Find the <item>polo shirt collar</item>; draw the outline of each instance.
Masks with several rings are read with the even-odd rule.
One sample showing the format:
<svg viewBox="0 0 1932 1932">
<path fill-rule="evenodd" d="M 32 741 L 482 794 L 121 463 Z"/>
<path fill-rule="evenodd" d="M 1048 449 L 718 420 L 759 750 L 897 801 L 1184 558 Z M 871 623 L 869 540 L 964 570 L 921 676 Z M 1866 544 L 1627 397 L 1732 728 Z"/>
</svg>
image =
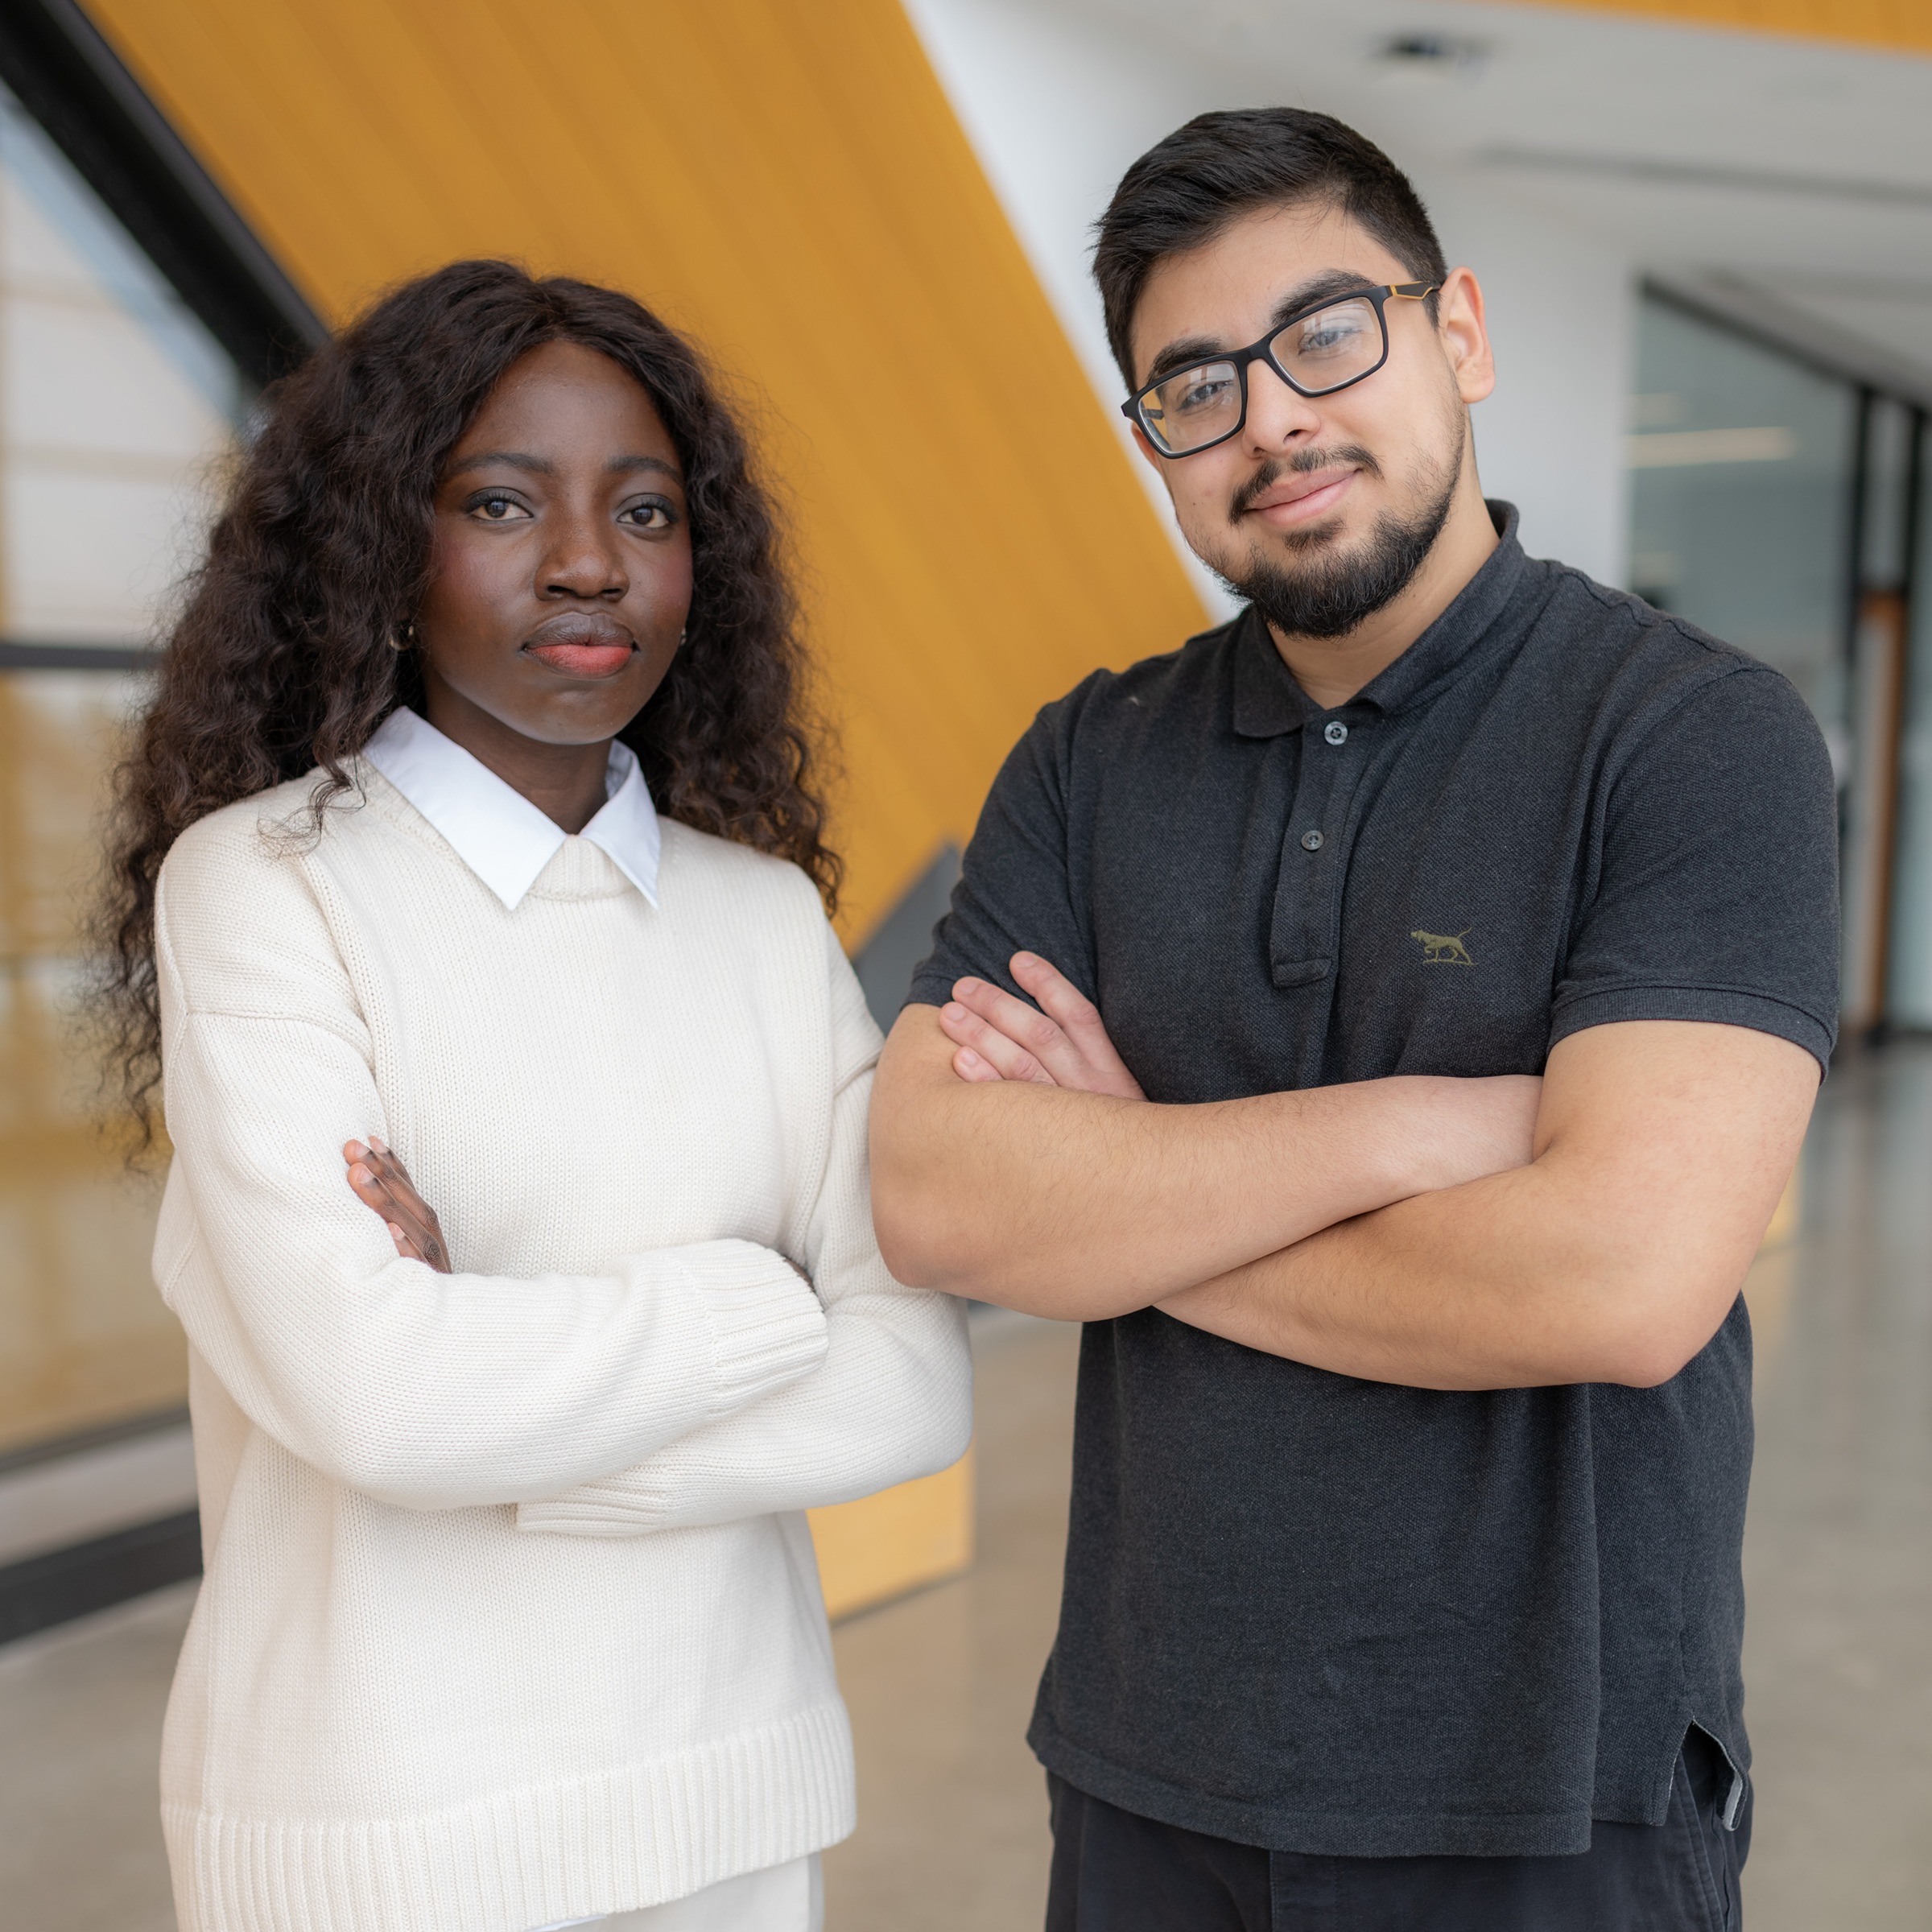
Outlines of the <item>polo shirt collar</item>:
<svg viewBox="0 0 1932 1932">
<path fill-rule="evenodd" d="M 394 711 L 365 745 L 362 755 L 407 799 L 507 909 L 514 910 L 568 836 L 552 819 L 471 754 L 406 706 Z M 609 754 L 606 802 L 579 835 L 601 849 L 650 904 L 655 907 L 662 830 L 637 759 L 629 747 L 613 741 Z"/>
<path fill-rule="evenodd" d="M 1491 632 L 1518 587 L 1526 560 L 1517 535 L 1518 514 L 1513 506 L 1493 500 L 1488 506 L 1500 539 L 1497 546 L 1449 605 L 1406 650 L 1348 701 L 1391 714 L 1430 694 Z M 1234 668 L 1233 727 L 1238 736 L 1266 738 L 1298 730 L 1320 712 L 1286 667 L 1262 617 L 1251 606 L 1238 618 Z"/>
</svg>

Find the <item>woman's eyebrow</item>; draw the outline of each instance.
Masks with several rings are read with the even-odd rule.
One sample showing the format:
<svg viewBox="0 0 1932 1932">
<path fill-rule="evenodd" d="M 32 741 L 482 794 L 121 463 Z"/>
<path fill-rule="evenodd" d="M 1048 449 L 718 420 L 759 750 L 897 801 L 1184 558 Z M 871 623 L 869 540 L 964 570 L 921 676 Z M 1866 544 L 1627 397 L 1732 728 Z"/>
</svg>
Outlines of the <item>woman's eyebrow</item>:
<svg viewBox="0 0 1932 1932">
<path fill-rule="evenodd" d="M 551 460 L 528 452 L 510 451 L 488 451 L 467 456 L 453 463 L 447 473 L 453 476 L 476 469 L 491 466 L 510 467 L 541 475 L 554 475 L 555 466 Z"/>
<path fill-rule="evenodd" d="M 446 473 L 453 477 L 479 468 L 501 466 L 520 469 L 530 473 L 547 476 L 555 474 L 556 465 L 550 460 L 530 452 L 513 451 L 486 451 L 465 456 L 456 462 Z M 606 466 L 607 473 L 614 475 L 647 472 L 659 473 L 682 483 L 683 475 L 677 465 L 663 459 L 643 454 L 627 454 L 612 458 Z"/>
</svg>

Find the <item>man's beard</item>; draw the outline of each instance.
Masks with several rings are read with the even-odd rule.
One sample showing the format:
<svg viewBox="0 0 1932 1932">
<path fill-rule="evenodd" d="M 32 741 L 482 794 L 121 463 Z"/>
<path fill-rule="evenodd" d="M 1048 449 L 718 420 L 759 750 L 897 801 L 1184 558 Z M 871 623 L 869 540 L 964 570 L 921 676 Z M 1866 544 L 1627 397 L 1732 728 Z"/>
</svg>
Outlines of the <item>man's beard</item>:
<svg viewBox="0 0 1932 1932">
<path fill-rule="evenodd" d="M 1276 630 L 1286 634 L 1330 639 L 1351 632 L 1402 592 L 1418 572 L 1447 522 L 1459 478 L 1463 453 L 1459 437 L 1451 461 L 1423 473 L 1433 487 L 1420 510 L 1406 519 L 1390 510 L 1379 517 L 1364 545 L 1356 550 L 1316 556 L 1304 568 L 1296 569 L 1273 556 L 1254 556 L 1240 576 L 1216 572 L 1232 592 L 1249 601 Z M 1231 522 L 1238 523 L 1250 503 L 1286 473 L 1316 470 L 1347 461 L 1372 477 L 1382 473 L 1373 456 L 1359 445 L 1334 449 L 1301 451 L 1290 459 L 1271 460 L 1241 486 L 1231 505 Z M 1309 530 L 1279 533 L 1279 540 L 1289 551 L 1317 551 L 1334 540 L 1327 529 L 1319 526 Z"/>
</svg>

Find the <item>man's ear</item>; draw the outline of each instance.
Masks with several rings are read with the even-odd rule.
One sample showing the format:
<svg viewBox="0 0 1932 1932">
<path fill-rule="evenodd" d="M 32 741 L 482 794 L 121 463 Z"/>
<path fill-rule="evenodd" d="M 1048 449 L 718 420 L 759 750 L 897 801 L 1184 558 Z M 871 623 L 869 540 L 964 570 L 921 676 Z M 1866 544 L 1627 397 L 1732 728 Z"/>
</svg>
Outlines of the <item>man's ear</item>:
<svg viewBox="0 0 1932 1932">
<path fill-rule="evenodd" d="M 1137 422 L 1130 425 L 1134 442 L 1141 456 L 1152 466 L 1166 486 L 1169 480 L 1169 467 L 1167 460 L 1155 451 L 1145 431 Z"/>
<path fill-rule="evenodd" d="M 1462 402 L 1469 405 L 1483 400 L 1492 392 L 1496 381 L 1493 355 L 1486 326 L 1484 295 L 1473 272 L 1460 266 L 1451 272 L 1439 293 L 1438 329 Z"/>
</svg>

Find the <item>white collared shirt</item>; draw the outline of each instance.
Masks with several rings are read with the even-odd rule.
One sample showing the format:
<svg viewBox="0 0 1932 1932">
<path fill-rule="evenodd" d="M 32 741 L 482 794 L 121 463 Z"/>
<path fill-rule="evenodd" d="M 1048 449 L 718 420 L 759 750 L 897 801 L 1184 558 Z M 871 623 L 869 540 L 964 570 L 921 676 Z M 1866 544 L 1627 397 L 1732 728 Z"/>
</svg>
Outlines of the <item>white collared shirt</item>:
<svg viewBox="0 0 1932 1932">
<path fill-rule="evenodd" d="M 399 708 L 386 720 L 364 748 L 363 755 L 438 832 L 460 857 L 507 908 L 514 910 L 568 836 L 555 821 L 470 753 L 408 708 Z M 654 908 L 662 835 L 659 823 L 634 753 L 614 740 L 609 749 L 606 802 L 579 835 L 598 846 Z"/>
</svg>

